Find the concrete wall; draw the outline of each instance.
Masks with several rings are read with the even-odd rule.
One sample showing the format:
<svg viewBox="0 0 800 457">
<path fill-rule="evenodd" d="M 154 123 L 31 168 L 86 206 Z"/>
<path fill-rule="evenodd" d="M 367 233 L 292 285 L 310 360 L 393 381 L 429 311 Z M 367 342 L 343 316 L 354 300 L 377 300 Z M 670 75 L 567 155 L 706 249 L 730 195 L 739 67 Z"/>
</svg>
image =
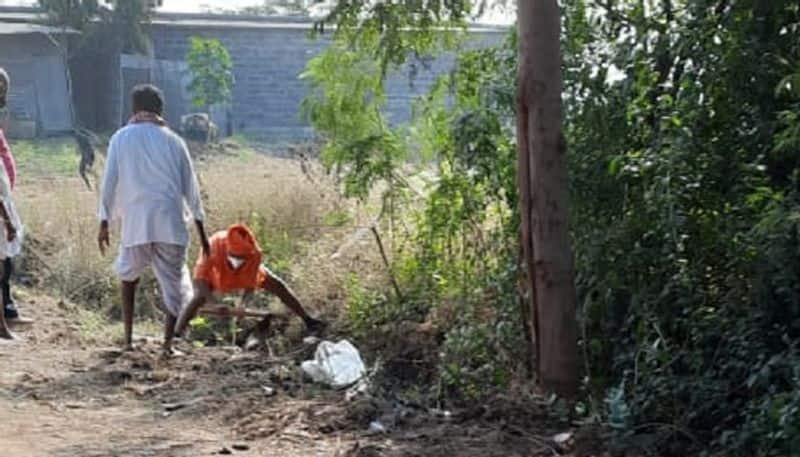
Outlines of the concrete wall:
<svg viewBox="0 0 800 457">
<path fill-rule="evenodd" d="M 51 135 L 70 131 L 72 126 L 70 102 L 68 93 L 66 72 L 59 49 L 42 34 L 22 34 L 20 35 L 2 35 L 0 42 L 0 65 L 6 69 L 12 80 L 11 91 L 9 99 L 10 123 L 10 136 L 26 137 L 38 134 Z"/>
<path fill-rule="evenodd" d="M 114 53 L 92 54 L 76 52 L 79 48 L 76 42 L 73 51 L 73 56 L 70 62 L 72 80 L 73 100 L 75 107 L 78 123 L 82 126 L 98 132 L 116 130 L 120 125 L 120 98 L 121 94 L 120 81 L 120 56 Z"/>
<path fill-rule="evenodd" d="M 150 26 L 156 60 L 177 62 L 184 61 L 189 48 L 189 39 L 193 36 L 218 39 L 226 46 L 234 62 L 235 82 L 231 120 L 234 131 L 275 139 L 306 137 L 312 133 L 307 121 L 301 116 L 300 105 L 307 92 L 306 84 L 297 78 L 305 69 L 307 61 L 328 46 L 327 38 L 315 40 L 308 38 L 311 24 L 277 24 L 273 27 L 216 26 L 212 24 L 188 25 L 177 23 L 168 24 L 157 23 Z M 412 99 L 426 92 L 435 78 L 452 68 L 453 58 L 445 56 L 430 63 L 430 67 L 418 66 L 412 85 L 409 76 L 410 68 L 393 75 L 387 83 L 389 119 L 396 123 L 409 120 Z M 500 31 L 475 35 L 475 46 L 501 42 L 505 35 Z M 186 112 L 192 110 L 188 98 L 183 100 L 167 100 L 168 104 L 182 103 Z M 175 73 L 173 78 L 185 80 L 186 76 Z M 177 125 L 178 119 L 170 119 L 173 125 Z"/>
</svg>

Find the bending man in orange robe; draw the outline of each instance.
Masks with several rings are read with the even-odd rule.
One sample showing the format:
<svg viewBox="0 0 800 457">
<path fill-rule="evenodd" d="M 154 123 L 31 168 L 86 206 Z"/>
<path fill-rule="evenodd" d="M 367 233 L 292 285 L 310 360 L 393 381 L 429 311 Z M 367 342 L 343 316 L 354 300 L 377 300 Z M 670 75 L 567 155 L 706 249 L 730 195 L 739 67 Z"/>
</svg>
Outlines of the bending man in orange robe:
<svg viewBox="0 0 800 457">
<path fill-rule="evenodd" d="M 214 234 L 210 239 L 211 251 L 208 257 L 201 255 L 197 261 L 194 273 L 195 294 L 191 302 L 182 311 L 176 325 L 176 334 L 182 334 L 189 322 L 195 315 L 200 307 L 210 299 L 214 293 L 222 294 L 237 291 L 244 291 L 247 297 L 258 288 L 275 294 L 287 307 L 304 320 L 307 329 L 311 332 L 317 332 L 325 327 L 325 323 L 309 316 L 295 295 L 283 281 L 262 264 L 262 252 L 252 232 L 245 225 L 237 224 Z"/>
</svg>

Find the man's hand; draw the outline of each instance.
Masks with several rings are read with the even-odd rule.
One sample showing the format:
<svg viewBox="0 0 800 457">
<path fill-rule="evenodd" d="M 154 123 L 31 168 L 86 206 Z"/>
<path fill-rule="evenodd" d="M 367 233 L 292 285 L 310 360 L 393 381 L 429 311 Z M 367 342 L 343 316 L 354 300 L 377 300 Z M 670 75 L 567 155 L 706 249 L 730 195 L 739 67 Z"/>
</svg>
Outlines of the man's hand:
<svg viewBox="0 0 800 457">
<path fill-rule="evenodd" d="M 6 222 L 6 232 L 7 242 L 12 242 L 16 239 L 17 235 L 17 233 L 16 229 L 10 222 Z"/>
<path fill-rule="evenodd" d="M 98 245 L 101 255 L 105 255 L 107 249 L 110 245 L 110 241 L 108 225 L 108 221 L 102 221 L 100 225 L 98 236 Z"/>
</svg>

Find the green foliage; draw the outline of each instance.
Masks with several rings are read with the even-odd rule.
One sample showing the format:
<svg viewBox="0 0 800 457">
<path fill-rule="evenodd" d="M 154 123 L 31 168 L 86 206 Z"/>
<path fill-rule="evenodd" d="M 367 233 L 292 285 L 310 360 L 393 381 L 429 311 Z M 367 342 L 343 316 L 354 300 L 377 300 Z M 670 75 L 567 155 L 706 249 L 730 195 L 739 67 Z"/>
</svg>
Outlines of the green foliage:
<svg viewBox="0 0 800 457">
<path fill-rule="evenodd" d="M 324 216 L 323 221 L 326 225 L 333 227 L 342 227 L 351 222 L 353 217 L 347 211 L 341 210 L 334 210 Z"/>
<path fill-rule="evenodd" d="M 191 37 L 189 50 L 186 57 L 187 62 L 193 78 L 186 89 L 192 94 L 192 102 L 195 107 L 208 109 L 211 105 L 231 103 L 232 95 L 232 89 L 234 84 L 233 67 L 233 62 L 225 46 L 218 39 L 206 39 L 198 37 Z"/>
<path fill-rule="evenodd" d="M 386 302 L 385 297 L 380 296 L 377 292 L 366 289 L 355 274 L 349 276 L 345 289 L 347 300 L 346 307 L 347 321 L 355 335 L 360 336 L 364 336 L 371 330 L 377 327 L 378 324 L 384 323 L 391 318 L 380 311 L 388 310 L 386 306 L 380 306 Z"/>
<path fill-rule="evenodd" d="M 38 0 L 39 7 L 46 12 L 52 22 L 78 30 L 84 30 L 90 22 L 92 18 L 99 14 L 101 9 L 99 0 Z"/>
<path fill-rule="evenodd" d="M 248 228 L 252 231 L 264 254 L 264 262 L 268 264 L 270 269 L 277 275 L 285 278 L 290 270 L 292 265 L 292 259 L 300 252 L 300 248 L 298 241 L 285 230 L 275 227 L 274 224 L 269 224 L 264 216 L 256 212 L 252 212 L 249 217 L 247 223 Z"/>
<path fill-rule="evenodd" d="M 332 47 L 311 61 L 304 76 L 313 90 L 304 105 L 311 122 L 326 140 L 322 153 L 323 163 L 342 176 L 346 195 L 365 200 L 378 185 L 384 188 L 384 216 L 391 221 L 397 216 L 414 224 L 407 231 L 391 233 L 398 238 L 393 267 L 405 296 L 389 299 L 383 293 L 366 290 L 357 280 L 348 283 L 348 319 L 355 333 L 364 335 L 368 330 L 405 320 L 423 321 L 438 313 L 458 315 L 458 319 L 441 323 L 444 340 L 439 368 L 441 393 L 451 398 L 472 399 L 489 392 L 493 386 L 506 385 L 520 361 L 521 331 L 517 314 L 515 253 L 512 247 L 516 231 L 516 219 L 511 211 L 516 199 L 513 134 L 513 88 L 515 55 L 513 38 L 508 47 L 460 53 L 456 70 L 438 81 L 434 90 L 415 104 L 412 125 L 390 127 L 383 114 L 385 104 L 383 55 L 375 59 L 386 42 L 374 24 L 362 27 L 356 44 L 346 32 L 338 35 Z M 413 32 L 390 64 L 400 64 L 414 50 L 435 48 L 429 40 L 450 40 L 451 36 Z M 424 159 L 409 179 L 406 162 L 411 158 Z M 416 196 L 409 182 L 422 182 L 422 201 L 411 199 Z"/>
<path fill-rule="evenodd" d="M 321 153 L 321 158 L 326 167 L 340 173 L 344 172 L 345 195 L 366 199 L 374 184 L 380 181 L 394 181 L 395 173 L 405 155 L 402 140 L 397 133 L 389 127 L 381 111 L 386 102 L 382 78 L 375 63 L 368 57 L 347 49 L 337 41 L 325 51 L 311 60 L 301 78 L 307 81 L 312 93 L 303 101 L 303 109 L 314 126 L 325 135 L 326 141 Z"/>
<path fill-rule="evenodd" d="M 563 4 L 565 132 L 570 149 L 571 225 L 574 245 L 588 396 L 606 401 L 600 413 L 622 436 L 645 432 L 656 440 L 660 455 L 791 455 L 798 446 L 797 342 L 800 338 L 800 174 L 800 6 L 794 1 L 620 1 L 567 0 Z M 382 146 L 349 156 L 348 141 L 382 135 L 381 64 L 413 48 L 393 38 L 360 42 L 355 31 L 359 16 L 351 11 L 338 54 L 324 57 L 330 70 L 341 57 L 359 63 L 362 74 L 331 75 L 315 88 L 323 109 L 313 123 L 342 150 L 333 155 L 340 170 L 358 175 L 355 195 L 366 196 L 378 181 L 395 183 L 407 157 L 419 158 L 426 186 L 420 199 L 403 213 L 413 224 L 394 256 L 394 268 L 406 296 L 402 306 L 419 320 L 445 314 L 439 370 L 442 393 L 453 398 L 475 398 L 502 384 L 522 346 L 515 304 L 517 207 L 515 186 L 514 91 L 516 48 L 513 38 L 499 49 L 460 52 L 456 69 L 415 106 L 415 120 L 409 129 L 392 128 L 390 161 Z M 376 36 L 408 23 L 402 11 L 396 25 L 364 6 Z M 372 316 L 384 304 L 361 291 L 357 316 Z"/>
<path fill-rule="evenodd" d="M 787 436 L 776 441 L 743 412 L 791 387 L 791 370 L 767 371 L 762 386 L 747 386 L 747 379 L 770 359 L 779 365 L 791 364 L 782 334 L 794 341 L 798 336 L 796 231 L 796 150 L 792 141 L 797 97 L 777 90 L 789 71 L 779 62 L 799 60 L 798 8 L 794 2 L 738 2 L 734 4 L 706 1 L 681 4 L 662 1 L 645 10 L 636 2 L 619 2 L 614 5 L 572 0 L 567 6 L 566 65 L 566 126 L 571 155 L 573 219 L 578 286 L 586 337 L 583 342 L 590 369 L 590 391 L 598 393 L 625 380 L 624 403 L 631 413 L 628 421 L 611 420 L 637 430 L 637 424 L 649 424 L 664 443 L 662 455 L 685 455 L 703 451 L 717 455 L 779 455 L 794 438 Z"/>
<path fill-rule="evenodd" d="M 72 176 L 78 167 L 80 157 L 76 150 L 74 141 L 62 138 L 31 141 L 23 140 L 16 140 L 13 145 L 13 152 L 19 173 L 27 179 L 50 176 Z"/>
<path fill-rule="evenodd" d="M 456 37 L 453 32 L 463 29 L 474 8 L 473 2 L 464 0 L 450 0 L 427 2 L 416 0 L 397 2 L 375 2 L 364 0 L 355 1 L 339 1 L 325 20 L 318 22 L 314 28 L 322 34 L 326 23 L 336 23 L 334 39 L 348 48 L 364 55 L 376 62 L 381 70 L 381 75 L 385 76 L 388 70 L 406 63 L 411 56 L 421 57 L 443 48 L 451 48 L 456 42 Z"/>
<path fill-rule="evenodd" d="M 608 425 L 614 429 L 621 430 L 625 430 L 629 428 L 631 424 L 631 414 L 630 409 L 625 400 L 625 387 L 623 381 L 619 386 L 609 388 L 605 401 L 608 409 Z"/>
<path fill-rule="evenodd" d="M 151 48 L 147 31 L 150 13 L 146 0 L 128 0 L 116 3 L 113 8 L 106 7 L 97 0 L 38 0 L 39 5 L 46 14 L 50 23 L 59 26 L 69 27 L 82 32 L 81 44 L 77 52 L 91 53 L 95 55 L 100 52 L 149 54 Z"/>
</svg>

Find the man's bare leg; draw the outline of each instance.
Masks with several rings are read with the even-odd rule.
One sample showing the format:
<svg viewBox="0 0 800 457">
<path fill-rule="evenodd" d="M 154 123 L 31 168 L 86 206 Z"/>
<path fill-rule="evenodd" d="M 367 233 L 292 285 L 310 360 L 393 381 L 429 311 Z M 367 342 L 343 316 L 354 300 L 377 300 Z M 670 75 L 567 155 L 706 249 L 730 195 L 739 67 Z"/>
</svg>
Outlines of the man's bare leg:
<svg viewBox="0 0 800 457">
<path fill-rule="evenodd" d="M 267 277 L 263 286 L 265 290 L 275 295 L 293 312 L 303 320 L 308 330 L 313 331 L 318 331 L 323 329 L 327 324 L 311 317 L 306 311 L 294 293 L 285 283 L 282 279 L 272 273 L 271 271 L 267 270 Z"/>
<path fill-rule="evenodd" d="M 138 279 L 134 281 L 122 281 L 122 307 L 124 326 L 124 350 L 133 350 L 132 337 L 134 313 L 135 295 L 139 280 Z"/>
<path fill-rule="evenodd" d="M 0 310 L 0 339 L 7 339 L 12 340 L 16 339 L 15 335 L 8 329 L 4 313 L 5 309 L 5 303 L 2 303 L 2 310 Z M 3 262 L 0 262 L 0 275 L 4 275 L 4 266 Z"/>
<path fill-rule="evenodd" d="M 14 339 L 14 335 L 10 331 L 7 326 L 4 311 L 5 303 L 2 302 L 3 308 L 0 312 L 0 339 Z M 0 262 L 0 275 L 4 274 L 4 268 L 2 262 Z"/>
<path fill-rule="evenodd" d="M 172 342 L 174 338 L 177 319 L 176 317 L 171 315 L 172 314 L 167 314 L 165 318 L 164 340 L 163 347 L 163 351 L 165 356 L 170 356 L 175 355 L 175 352 L 173 351 Z"/>
<path fill-rule="evenodd" d="M 174 332 L 180 334 L 184 333 L 189 323 L 194 317 L 201 306 L 205 304 L 211 296 L 212 292 L 210 286 L 204 281 L 200 280 L 196 280 L 194 284 L 194 296 L 188 305 L 181 311 L 174 328 Z"/>
<path fill-rule="evenodd" d="M 4 339 L 13 340 L 17 338 L 8 328 L 6 322 L 5 317 L 2 311 L 0 311 L 0 339 Z"/>
</svg>

